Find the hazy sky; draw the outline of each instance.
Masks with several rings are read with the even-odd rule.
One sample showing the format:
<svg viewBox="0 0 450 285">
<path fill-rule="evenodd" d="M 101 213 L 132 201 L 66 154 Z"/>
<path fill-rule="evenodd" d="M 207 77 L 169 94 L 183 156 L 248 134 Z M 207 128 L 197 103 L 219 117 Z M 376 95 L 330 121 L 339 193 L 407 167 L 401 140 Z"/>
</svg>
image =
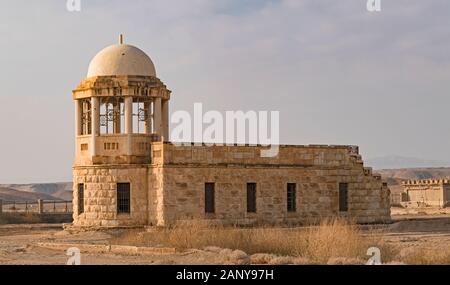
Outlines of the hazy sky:
<svg viewBox="0 0 450 285">
<path fill-rule="evenodd" d="M 450 161 L 450 0 L 382 0 L 382 12 L 370 14 L 366 9 L 366 0 L 289 0 L 282 1 L 242 0 L 123 0 L 107 1 L 81 0 L 82 12 L 67 12 L 65 0 L 0 0 L 0 89 L 0 183 L 70 181 L 74 146 L 74 106 L 70 92 L 86 74 L 90 59 L 102 48 L 116 42 L 119 33 L 125 33 L 125 42 L 138 46 L 150 55 L 156 66 L 158 76 L 172 91 L 171 110 L 192 110 L 194 102 L 202 102 L 205 109 L 226 110 L 280 110 L 281 143 L 298 144 L 357 144 L 365 158 L 395 155 Z"/>
</svg>

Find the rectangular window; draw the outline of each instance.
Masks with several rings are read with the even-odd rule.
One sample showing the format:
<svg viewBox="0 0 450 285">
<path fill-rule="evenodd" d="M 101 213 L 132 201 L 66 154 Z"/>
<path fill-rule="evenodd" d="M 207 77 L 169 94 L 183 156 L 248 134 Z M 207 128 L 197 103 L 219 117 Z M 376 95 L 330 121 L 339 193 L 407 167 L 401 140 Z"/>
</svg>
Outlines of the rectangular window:
<svg viewBox="0 0 450 285">
<path fill-rule="evenodd" d="M 82 184 L 78 184 L 78 215 L 84 213 L 84 184 L 80 183 Z"/>
<path fill-rule="evenodd" d="M 339 211 L 344 212 L 348 211 L 348 183 L 339 183 Z"/>
<path fill-rule="evenodd" d="M 247 212 L 250 213 L 256 213 L 256 183 L 247 183 Z"/>
<path fill-rule="evenodd" d="M 290 212 L 295 212 L 296 210 L 296 184 L 294 183 L 288 183 L 287 186 L 287 211 Z"/>
<path fill-rule="evenodd" d="M 130 213 L 130 183 L 118 183 L 117 186 L 117 213 Z"/>
<path fill-rule="evenodd" d="M 213 183 L 205 183 L 205 213 L 214 213 L 215 211 L 215 184 Z"/>
</svg>

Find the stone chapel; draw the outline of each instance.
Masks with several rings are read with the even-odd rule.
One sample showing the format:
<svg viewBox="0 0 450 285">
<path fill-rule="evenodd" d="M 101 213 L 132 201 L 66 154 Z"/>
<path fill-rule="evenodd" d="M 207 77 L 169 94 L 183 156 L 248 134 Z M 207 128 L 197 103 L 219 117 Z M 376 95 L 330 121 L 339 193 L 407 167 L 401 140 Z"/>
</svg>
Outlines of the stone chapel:
<svg viewBox="0 0 450 285">
<path fill-rule="evenodd" d="M 207 220 L 213 223 L 246 225 L 261 224 L 301 224 L 311 220 L 338 216 L 351 218 L 360 223 L 382 223 L 390 221 L 389 189 L 380 176 L 373 173 L 371 168 L 365 167 L 356 146 L 338 145 L 280 145 L 277 157 L 261 157 L 262 146 L 235 145 L 211 146 L 192 144 L 180 146 L 170 142 L 169 131 L 169 103 L 172 93 L 158 77 L 154 64 L 149 56 L 139 48 L 124 43 L 121 36 L 119 43 L 104 48 L 90 62 L 87 75 L 72 92 L 75 104 L 76 146 L 73 170 L 73 227 L 120 227 L 165 226 L 184 220 Z"/>
</svg>

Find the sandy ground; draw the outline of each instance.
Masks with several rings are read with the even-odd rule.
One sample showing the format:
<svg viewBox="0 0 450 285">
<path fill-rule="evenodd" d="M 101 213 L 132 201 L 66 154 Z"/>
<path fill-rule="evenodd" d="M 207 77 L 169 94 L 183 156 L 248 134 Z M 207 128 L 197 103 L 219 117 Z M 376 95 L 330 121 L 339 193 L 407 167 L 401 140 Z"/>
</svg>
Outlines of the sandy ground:
<svg viewBox="0 0 450 285">
<path fill-rule="evenodd" d="M 104 232 L 85 232 L 73 234 L 63 231 L 61 224 L 38 224 L 34 225 L 0 225 L 0 264 L 49 264 L 62 265 L 67 263 L 68 257 L 65 250 L 57 249 L 51 249 L 39 246 L 38 243 L 53 243 L 57 244 L 64 243 L 77 245 L 77 243 L 88 244 L 107 244 L 112 235 Z M 184 252 L 172 254 L 138 255 L 140 256 L 104 253 L 87 253 L 82 251 L 81 256 L 81 264 L 107 264 L 116 265 L 125 264 L 129 265 L 138 264 L 219 264 L 223 262 L 216 253 L 197 250 L 190 250 Z"/>
<path fill-rule="evenodd" d="M 64 249 L 52 249 L 39 246 L 38 243 L 73 244 L 92 244 L 107 245 L 114 232 L 107 233 L 101 232 L 86 232 L 71 234 L 62 230 L 62 224 L 39 224 L 35 225 L 0 225 L 0 264 L 66 264 L 68 257 Z M 399 245 L 403 248 L 422 246 L 436 249 L 450 247 L 450 216 L 435 216 L 404 215 L 393 217 L 395 223 L 385 226 L 382 235 L 386 242 Z M 185 252 L 166 254 L 126 255 L 122 254 L 81 252 L 81 264 L 223 264 L 224 262 L 218 253 L 201 250 L 190 250 Z"/>
</svg>

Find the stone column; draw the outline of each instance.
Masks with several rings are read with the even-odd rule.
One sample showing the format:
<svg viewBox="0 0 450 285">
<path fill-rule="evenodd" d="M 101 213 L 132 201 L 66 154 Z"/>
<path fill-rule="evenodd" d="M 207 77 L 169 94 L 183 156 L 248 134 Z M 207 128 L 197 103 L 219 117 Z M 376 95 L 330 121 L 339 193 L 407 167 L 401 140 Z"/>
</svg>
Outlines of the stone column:
<svg viewBox="0 0 450 285">
<path fill-rule="evenodd" d="M 152 133 L 152 128 L 151 124 L 152 118 L 152 109 L 151 111 L 152 104 L 151 106 L 151 101 L 148 101 L 144 103 L 145 107 L 144 107 L 146 111 L 146 120 L 145 122 L 146 134 L 149 135 Z"/>
<path fill-rule="evenodd" d="M 162 131 L 163 141 L 169 141 L 169 100 L 163 100 L 162 103 Z"/>
<path fill-rule="evenodd" d="M 132 134 L 133 130 L 132 129 L 132 117 L 133 109 L 132 111 L 133 105 L 133 98 L 131 97 L 125 97 L 124 102 L 124 110 L 125 130 L 125 134 Z"/>
<path fill-rule="evenodd" d="M 98 136 L 100 132 L 99 115 L 100 108 L 99 105 L 99 98 L 97 97 L 91 97 L 91 122 L 92 126 L 91 131 L 91 155 L 94 156 L 96 155 L 96 136 Z"/>
<path fill-rule="evenodd" d="M 79 155 L 78 154 L 79 144 L 78 146 L 78 141 L 77 137 L 81 135 L 82 133 L 82 102 L 79 100 L 75 100 L 75 156 Z"/>
<path fill-rule="evenodd" d="M 81 100 L 75 100 L 75 136 L 80 136 L 82 133 L 82 104 Z"/>
<path fill-rule="evenodd" d="M 133 98 L 128 96 L 129 97 L 125 97 L 124 102 L 124 106 L 125 134 L 127 134 L 127 155 L 131 155 L 132 151 L 132 143 L 131 136 L 133 132 L 133 126 L 132 122 L 133 116 Z"/>
<path fill-rule="evenodd" d="M 117 134 L 121 133 L 121 123 L 120 106 L 120 102 L 117 101 L 117 102 L 113 104 L 114 114 L 114 133 Z"/>
<path fill-rule="evenodd" d="M 154 99 L 154 132 L 160 136 L 162 136 L 162 110 L 161 98 L 159 97 Z"/>
</svg>

